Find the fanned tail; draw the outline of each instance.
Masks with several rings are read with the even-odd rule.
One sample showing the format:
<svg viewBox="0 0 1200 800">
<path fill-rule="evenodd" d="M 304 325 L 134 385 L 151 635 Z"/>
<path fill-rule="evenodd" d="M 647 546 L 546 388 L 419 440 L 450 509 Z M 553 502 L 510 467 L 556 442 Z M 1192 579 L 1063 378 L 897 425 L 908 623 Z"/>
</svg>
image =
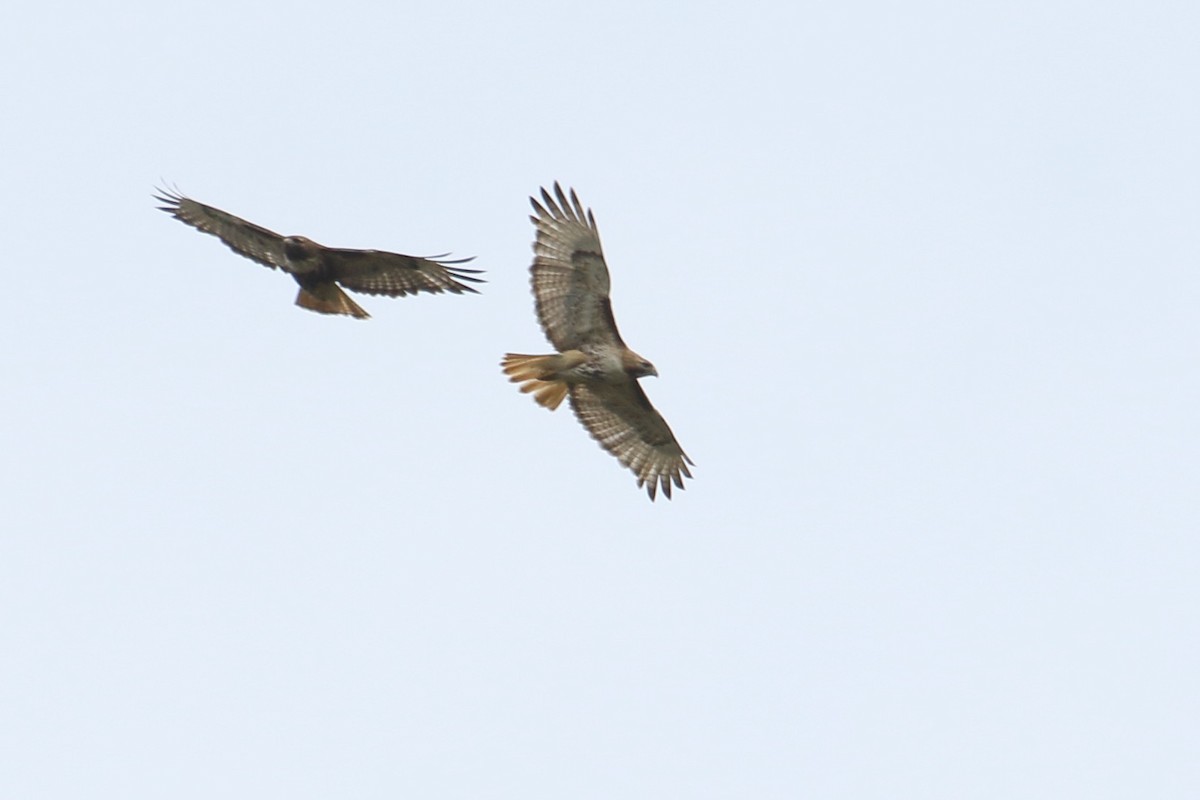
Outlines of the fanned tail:
<svg viewBox="0 0 1200 800">
<path fill-rule="evenodd" d="M 362 319 L 369 318 L 369 314 L 356 303 L 336 284 L 332 282 L 323 282 L 300 288 L 296 301 L 296 305 L 315 312 L 329 314 L 343 314 Z"/>
<path fill-rule="evenodd" d="M 554 374 L 559 367 L 562 359 L 558 354 L 539 356 L 508 353 L 504 356 L 501 363 L 502 369 L 511 382 L 520 383 L 520 391 L 524 393 L 532 393 L 536 402 L 552 411 L 558 408 L 568 393 L 568 384 L 564 381 L 546 378 Z"/>
</svg>

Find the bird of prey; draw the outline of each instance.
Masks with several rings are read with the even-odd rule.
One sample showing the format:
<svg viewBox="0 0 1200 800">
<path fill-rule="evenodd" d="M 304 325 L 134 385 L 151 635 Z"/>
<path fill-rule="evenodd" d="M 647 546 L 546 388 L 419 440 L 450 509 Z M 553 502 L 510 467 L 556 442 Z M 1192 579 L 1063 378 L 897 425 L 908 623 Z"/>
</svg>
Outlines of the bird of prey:
<svg viewBox="0 0 1200 800">
<path fill-rule="evenodd" d="M 320 313 L 343 314 L 363 319 L 370 316 L 340 288 L 375 295 L 400 296 L 422 292 L 458 294 L 477 291 L 461 281 L 479 283 L 483 280 L 474 276 L 482 271 L 457 266 L 473 259 L 444 260 L 445 255 L 423 258 L 382 251 L 329 248 L 302 236 L 283 236 L 216 208 L 200 203 L 175 192 L 159 189 L 154 198 L 164 204 L 158 208 L 198 230 L 216 236 L 235 252 L 272 269 L 278 268 L 291 275 L 300 286 L 295 305 Z"/>
<path fill-rule="evenodd" d="M 673 485 L 684 489 L 683 477 L 692 478 L 687 466 L 693 463 L 681 448 L 662 416 L 657 412 L 638 383 L 639 377 L 658 374 L 654 365 L 627 347 L 619 335 L 610 303 L 610 279 L 592 210 L 585 210 L 573 189 L 568 198 L 556 182 L 553 197 L 543 187 L 540 201 L 530 198 L 536 215 L 530 217 L 536 229 L 531 283 L 540 324 L 557 353 L 546 355 L 506 354 L 500 363 L 503 371 L 539 404 L 553 411 L 567 396 L 577 418 L 601 446 L 637 475 L 639 487 L 644 485 L 652 502 L 659 488 L 670 499 Z"/>
</svg>

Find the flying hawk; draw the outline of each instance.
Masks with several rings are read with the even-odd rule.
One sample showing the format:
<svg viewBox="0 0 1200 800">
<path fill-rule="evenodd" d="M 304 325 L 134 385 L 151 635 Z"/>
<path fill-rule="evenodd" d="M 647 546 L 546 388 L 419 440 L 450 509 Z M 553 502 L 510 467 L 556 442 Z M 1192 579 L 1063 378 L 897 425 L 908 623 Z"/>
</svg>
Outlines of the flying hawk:
<svg viewBox="0 0 1200 800">
<path fill-rule="evenodd" d="M 421 292 L 458 294 L 477 291 L 460 281 L 479 283 L 483 280 L 474 276 L 482 271 L 457 266 L 473 259 L 444 260 L 444 255 L 423 258 L 382 251 L 328 248 L 302 236 L 283 236 L 216 208 L 197 202 L 178 193 L 160 189 L 154 198 L 164 204 L 159 208 L 198 230 L 216 236 L 237 253 L 261 264 L 291 274 L 300 287 L 295 304 L 312 311 L 328 314 L 344 314 L 363 319 L 370 316 L 344 292 L 341 287 L 364 294 L 398 296 Z"/>
<path fill-rule="evenodd" d="M 659 488 L 670 499 L 673 485 L 684 489 L 683 477 L 692 478 L 687 466 L 693 463 L 681 448 L 662 416 L 657 412 L 638 383 L 639 377 L 658 374 L 653 364 L 626 347 L 619 334 L 611 308 L 610 281 L 593 213 L 584 209 L 573 189 L 568 199 L 557 182 L 553 190 L 558 201 L 542 188 L 542 203 L 531 197 L 536 216 L 529 217 L 537 229 L 531 279 L 537 313 L 545 334 L 558 353 L 547 355 L 506 354 L 500 365 L 511 381 L 522 384 L 519 391 L 533 394 L 535 401 L 553 412 L 567 396 L 578 419 L 600 445 L 636 474 L 639 487 L 644 485 L 653 501 Z"/>
</svg>

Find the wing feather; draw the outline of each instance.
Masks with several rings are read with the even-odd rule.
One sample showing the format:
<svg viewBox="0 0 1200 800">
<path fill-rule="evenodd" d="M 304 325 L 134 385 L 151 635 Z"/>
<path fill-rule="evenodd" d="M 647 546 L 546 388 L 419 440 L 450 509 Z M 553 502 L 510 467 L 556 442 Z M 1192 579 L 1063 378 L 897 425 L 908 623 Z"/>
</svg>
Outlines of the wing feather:
<svg viewBox="0 0 1200 800">
<path fill-rule="evenodd" d="M 694 464 L 682 450 L 666 422 L 652 405 L 635 379 L 622 383 L 577 383 L 570 386 L 571 406 L 579 420 L 601 446 L 637 475 L 639 487 L 644 485 L 652 501 L 660 488 L 667 498 L 671 498 L 672 486 L 684 489 L 683 477 L 692 478 L 688 465 Z"/>
<path fill-rule="evenodd" d="M 482 279 L 474 276 L 482 271 L 456 266 L 474 259 L 445 260 L 444 255 L 425 258 L 375 250 L 361 250 L 328 248 L 323 257 L 330 270 L 330 277 L 348 289 L 366 294 L 400 296 L 422 292 L 436 293 L 447 292 L 458 294 L 478 291 L 462 282 L 481 283 Z"/>
<path fill-rule="evenodd" d="M 582 206 L 574 190 L 567 196 L 556 181 L 553 196 L 545 189 L 541 190 L 542 201 L 530 198 L 536 215 L 529 217 L 537 229 L 534 246 L 535 257 L 531 270 L 531 280 L 538 317 L 548 339 L 560 351 L 605 344 L 623 346 L 610 308 L 610 279 L 593 214 Z"/>
<path fill-rule="evenodd" d="M 274 269 L 286 266 L 283 236 L 216 208 L 197 202 L 175 191 L 161 190 L 153 197 L 164 204 L 159 208 L 185 223 L 203 232 L 216 236 L 235 252 L 260 264 Z"/>
</svg>

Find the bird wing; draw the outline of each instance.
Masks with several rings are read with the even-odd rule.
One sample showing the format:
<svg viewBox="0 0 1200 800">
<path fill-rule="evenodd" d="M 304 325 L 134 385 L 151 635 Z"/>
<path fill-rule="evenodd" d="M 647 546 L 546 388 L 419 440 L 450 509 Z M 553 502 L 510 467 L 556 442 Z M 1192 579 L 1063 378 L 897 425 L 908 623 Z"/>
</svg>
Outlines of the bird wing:
<svg viewBox="0 0 1200 800">
<path fill-rule="evenodd" d="M 203 232 L 216 236 L 235 252 L 268 267 L 281 268 L 286 266 L 283 236 L 216 208 L 192 200 L 175 191 L 160 189 L 154 198 L 163 203 L 159 208 L 185 223 Z"/>
<path fill-rule="evenodd" d="M 623 347 L 611 309 L 609 272 L 605 262 L 594 217 L 590 209 L 585 211 L 573 189 L 567 198 L 557 181 L 554 186 L 555 198 L 544 187 L 541 191 L 542 202 L 530 198 L 536 215 L 529 217 L 536 227 L 535 258 L 531 268 L 531 280 L 538 317 L 548 339 L 560 352 L 590 345 L 610 345 Z"/>
<path fill-rule="evenodd" d="M 653 406 L 635 379 L 619 383 L 575 383 L 570 386 L 571 405 L 578 419 L 601 446 L 637 475 L 639 487 L 645 485 L 651 500 L 655 499 L 656 493 L 660 486 L 667 499 L 671 497 L 672 485 L 684 489 L 683 477 L 692 477 L 687 465 L 694 464 L 683 451 L 666 422 Z"/>
<path fill-rule="evenodd" d="M 474 259 L 445 260 L 444 255 L 425 258 L 375 250 L 327 248 L 324 252 L 324 261 L 329 270 L 329 276 L 347 289 L 368 294 L 395 296 L 403 296 L 420 292 L 438 293 L 447 292 L 458 294 L 478 291 L 462 282 L 481 283 L 482 279 L 474 276 L 482 271 L 456 266 Z"/>
</svg>

